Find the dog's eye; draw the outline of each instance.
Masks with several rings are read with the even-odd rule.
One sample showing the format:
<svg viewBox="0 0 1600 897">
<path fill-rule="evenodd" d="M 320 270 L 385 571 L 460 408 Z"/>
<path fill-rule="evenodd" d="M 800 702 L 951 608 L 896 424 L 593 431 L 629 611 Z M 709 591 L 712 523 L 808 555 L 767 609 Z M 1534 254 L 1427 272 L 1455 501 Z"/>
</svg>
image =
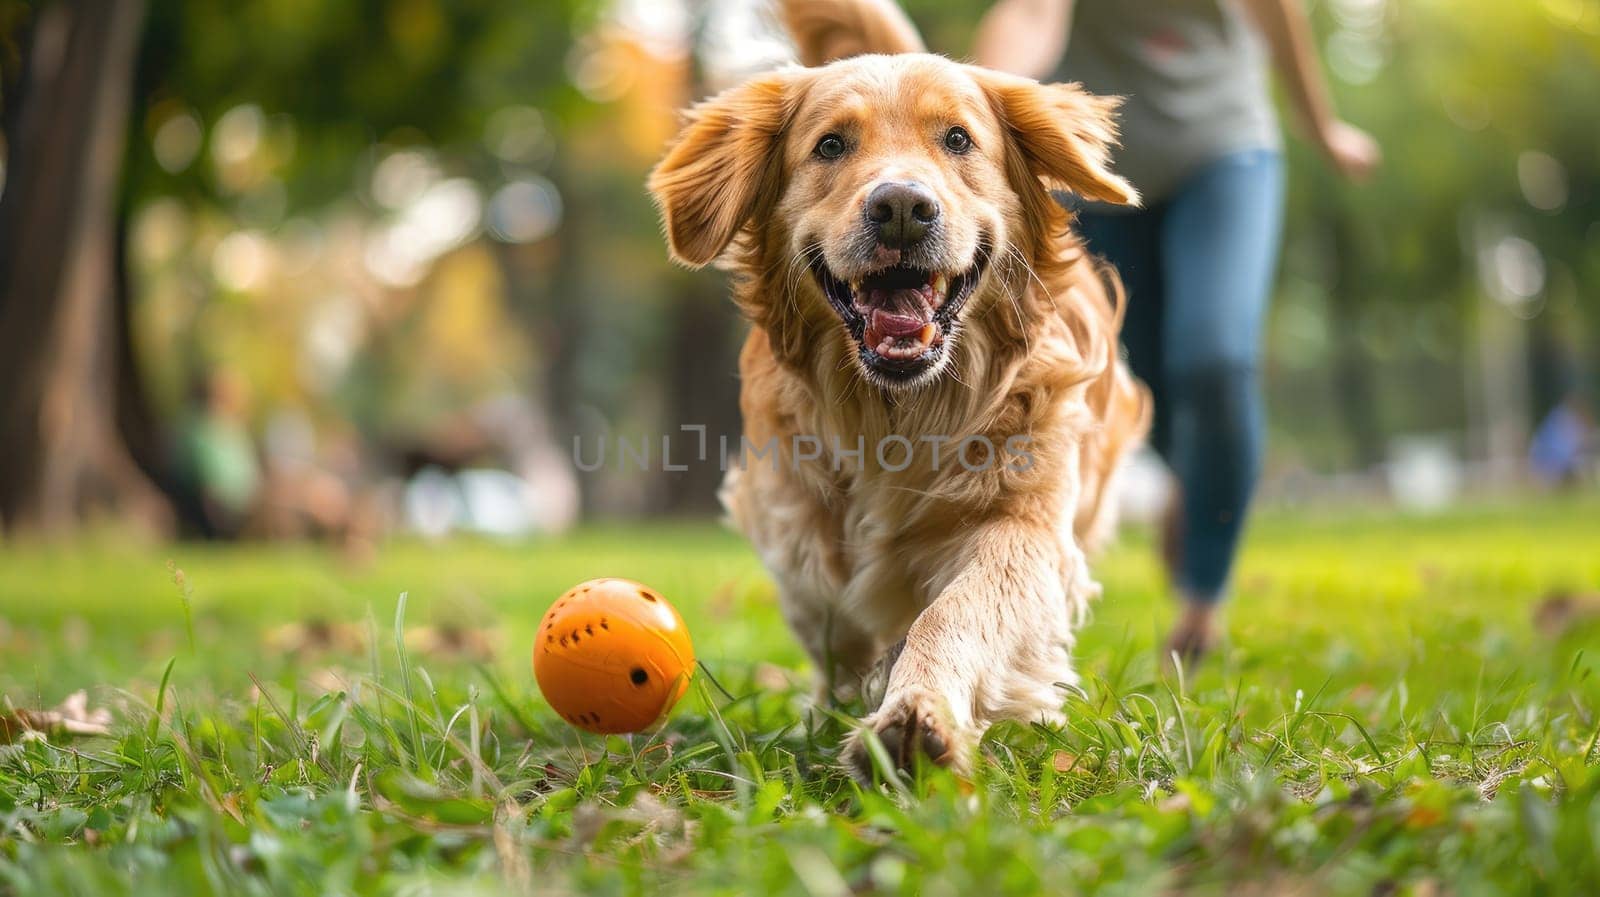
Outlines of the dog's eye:
<svg viewBox="0 0 1600 897">
<path fill-rule="evenodd" d="M 945 148 L 954 154 L 963 154 L 970 150 L 973 144 L 969 134 L 963 127 L 955 126 L 949 129 L 944 136 L 943 141 Z"/>
<path fill-rule="evenodd" d="M 837 159 L 843 155 L 846 149 L 845 141 L 839 136 L 831 133 L 821 138 L 815 149 L 816 155 L 825 160 Z"/>
</svg>

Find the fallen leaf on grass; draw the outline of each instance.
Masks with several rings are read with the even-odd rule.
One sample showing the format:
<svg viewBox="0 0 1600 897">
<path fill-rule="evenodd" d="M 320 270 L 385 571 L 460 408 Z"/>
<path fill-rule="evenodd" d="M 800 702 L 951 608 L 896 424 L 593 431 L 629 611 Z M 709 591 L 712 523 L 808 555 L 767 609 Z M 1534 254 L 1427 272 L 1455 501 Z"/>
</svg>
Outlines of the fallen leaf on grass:
<svg viewBox="0 0 1600 897">
<path fill-rule="evenodd" d="M 407 648 L 418 653 L 438 657 L 463 659 L 480 662 L 492 661 L 495 653 L 495 646 L 489 633 L 484 630 L 449 624 L 437 626 L 423 626 L 409 629 L 406 634 Z"/>
<path fill-rule="evenodd" d="M 1435 827 L 1444 821 L 1446 815 L 1440 810 L 1430 806 L 1418 806 L 1413 808 L 1404 816 L 1403 823 L 1405 827 L 1411 829 L 1422 829 Z"/>
<path fill-rule="evenodd" d="M 1161 799 L 1157 804 L 1157 808 L 1163 813 L 1186 813 L 1195 807 L 1189 794 L 1182 792 L 1177 792 L 1169 795 Z"/>
<path fill-rule="evenodd" d="M 1535 607 L 1533 618 L 1535 626 L 1548 638 L 1559 638 L 1578 625 L 1600 619 L 1600 593 L 1576 593 L 1557 591 L 1551 593 Z"/>
<path fill-rule="evenodd" d="M 45 737 L 106 735 L 110 734 L 111 712 L 103 708 L 89 709 L 86 691 L 80 690 L 70 695 L 55 708 L 48 710 L 11 709 L 7 700 L 5 710 L 0 710 L 0 743 L 10 743 L 18 740 L 29 732 L 36 732 Z"/>
<path fill-rule="evenodd" d="M 1413 897 L 1438 897 L 1447 893 L 1439 881 L 1433 878 L 1425 878 L 1415 884 L 1412 891 Z"/>
<path fill-rule="evenodd" d="M 276 653 L 299 657 L 327 653 L 358 656 L 368 652 L 368 627 L 354 623 L 340 623 L 313 619 L 290 623 L 269 630 L 264 639 L 267 647 Z M 462 659 L 478 662 L 491 662 L 495 653 L 494 641 L 488 631 L 452 624 L 408 628 L 405 639 L 408 651 L 437 658 Z"/>
<path fill-rule="evenodd" d="M 1089 773 L 1097 772 L 1100 768 L 1101 760 L 1100 756 L 1094 753 L 1078 754 L 1064 750 L 1057 750 L 1052 753 L 1050 762 L 1054 770 L 1058 773 L 1070 773 L 1074 772 Z"/>
<path fill-rule="evenodd" d="M 755 667 L 752 678 L 755 684 L 760 688 L 767 691 L 786 691 L 794 689 L 800 684 L 796 674 L 780 666 L 766 662 L 761 662 Z"/>
<path fill-rule="evenodd" d="M 310 653 L 335 652 L 345 654 L 358 655 L 366 652 L 366 627 L 352 623 L 336 623 L 324 620 L 313 619 L 308 621 L 288 623 L 268 631 L 264 639 L 267 647 L 276 653 L 291 655 L 302 655 Z"/>
</svg>

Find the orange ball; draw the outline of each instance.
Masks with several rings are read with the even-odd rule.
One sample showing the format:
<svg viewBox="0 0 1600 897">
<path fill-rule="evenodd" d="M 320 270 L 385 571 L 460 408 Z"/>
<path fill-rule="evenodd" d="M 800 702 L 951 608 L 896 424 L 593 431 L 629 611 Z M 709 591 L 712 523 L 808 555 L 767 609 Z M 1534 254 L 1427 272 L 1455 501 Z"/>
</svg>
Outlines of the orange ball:
<svg viewBox="0 0 1600 897">
<path fill-rule="evenodd" d="M 692 642 L 682 617 L 659 593 L 634 581 L 604 577 L 579 584 L 561 596 L 546 613 L 540 625 L 533 655 L 533 670 L 542 694 L 561 717 L 578 728 L 601 734 L 639 732 L 663 716 L 686 691 L 695 664 Z"/>
</svg>

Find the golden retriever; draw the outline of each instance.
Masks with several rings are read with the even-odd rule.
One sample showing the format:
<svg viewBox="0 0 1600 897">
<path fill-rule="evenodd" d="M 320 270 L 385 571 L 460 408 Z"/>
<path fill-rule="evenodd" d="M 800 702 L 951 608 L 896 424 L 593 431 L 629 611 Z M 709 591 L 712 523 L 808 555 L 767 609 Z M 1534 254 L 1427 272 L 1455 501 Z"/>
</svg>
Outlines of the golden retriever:
<svg viewBox="0 0 1600 897">
<path fill-rule="evenodd" d="M 827 693 L 856 690 L 877 667 L 888 667 L 881 700 L 864 722 L 902 767 L 920 756 L 969 772 L 982 732 L 997 720 L 1056 721 L 1075 676 L 1068 653 L 1087 603 L 1098 591 L 1086 568 L 1085 550 L 1109 531 L 1108 480 L 1148 425 L 1148 396 L 1117 360 L 1122 295 L 1114 276 L 1087 255 L 1051 189 L 1118 204 L 1138 201 L 1134 190 L 1108 168 L 1114 101 L 917 52 L 921 41 L 892 3 L 789 2 L 787 19 L 808 64 L 863 51 L 892 51 L 766 73 L 697 106 L 649 181 L 674 259 L 694 267 L 722 259 L 734 273 L 734 297 L 753 325 L 740 359 L 746 457 L 724 486 L 724 502 L 776 580 L 785 617 L 814 660 Z M 867 755 L 858 732 L 846 757 L 864 771 Z"/>
</svg>

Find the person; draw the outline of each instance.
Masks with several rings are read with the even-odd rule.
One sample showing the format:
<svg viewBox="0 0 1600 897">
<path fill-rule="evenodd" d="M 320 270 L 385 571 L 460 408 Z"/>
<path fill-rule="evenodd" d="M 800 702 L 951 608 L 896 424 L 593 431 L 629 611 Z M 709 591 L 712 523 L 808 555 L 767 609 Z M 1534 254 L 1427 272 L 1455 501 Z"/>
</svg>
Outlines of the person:
<svg viewBox="0 0 1600 897">
<path fill-rule="evenodd" d="M 181 421 L 179 437 L 183 460 L 182 491 L 186 503 L 193 503 L 195 520 L 205 538 L 231 539 L 239 537 L 258 508 L 263 482 L 262 467 L 249 426 L 250 400 L 249 382 L 232 370 L 221 367 L 196 379 L 191 385 L 190 409 Z"/>
<path fill-rule="evenodd" d="M 1543 418 L 1532 437 L 1529 446 L 1529 467 L 1538 481 L 1550 487 L 1571 487 L 1581 482 L 1590 463 L 1589 458 L 1595 443 L 1595 422 L 1582 393 L 1574 389 Z"/>
<path fill-rule="evenodd" d="M 1250 497 L 1258 475 L 1265 434 L 1259 379 L 1261 335 L 1279 250 L 1284 199 L 1281 139 L 1268 87 L 1266 53 L 1305 132 L 1336 170 L 1354 180 L 1365 180 L 1382 160 L 1373 138 L 1336 117 L 1313 47 L 1310 23 L 1299 0 L 1001 0 L 989 9 L 977 33 L 975 58 L 981 65 L 1031 77 L 1076 81 L 1093 93 L 1123 96 L 1116 170 L 1140 189 L 1144 203 L 1137 209 L 1074 202 L 1079 231 L 1090 249 L 1117 268 L 1129 297 L 1122 339 L 1130 366 L 1154 391 L 1156 413 L 1150 442 L 1174 472 L 1178 488 L 1164 533 L 1164 560 L 1183 605 L 1166 650 L 1190 662 L 1210 648 L 1217 630 L 1216 609 L 1225 595 Z"/>
</svg>

